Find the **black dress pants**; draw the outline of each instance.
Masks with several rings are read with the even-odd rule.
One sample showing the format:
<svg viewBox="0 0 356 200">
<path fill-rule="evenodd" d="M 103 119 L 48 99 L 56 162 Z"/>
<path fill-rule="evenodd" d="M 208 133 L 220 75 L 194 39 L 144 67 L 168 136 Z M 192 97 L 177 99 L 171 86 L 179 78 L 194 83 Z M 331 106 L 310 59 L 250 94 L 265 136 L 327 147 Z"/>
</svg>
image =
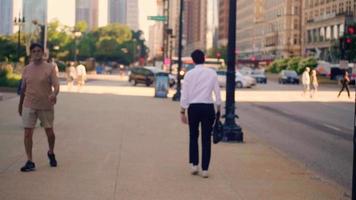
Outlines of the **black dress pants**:
<svg viewBox="0 0 356 200">
<path fill-rule="evenodd" d="M 199 129 L 199 125 L 201 125 L 202 153 L 202 170 L 208 170 L 210 161 L 211 151 L 211 134 L 213 127 L 215 116 L 214 104 L 208 104 L 198 103 L 196 104 L 190 104 L 188 111 L 188 118 L 190 135 L 189 152 L 189 160 L 191 164 L 195 165 L 199 165 L 199 149 L 198 145 Z"/>
</svg>

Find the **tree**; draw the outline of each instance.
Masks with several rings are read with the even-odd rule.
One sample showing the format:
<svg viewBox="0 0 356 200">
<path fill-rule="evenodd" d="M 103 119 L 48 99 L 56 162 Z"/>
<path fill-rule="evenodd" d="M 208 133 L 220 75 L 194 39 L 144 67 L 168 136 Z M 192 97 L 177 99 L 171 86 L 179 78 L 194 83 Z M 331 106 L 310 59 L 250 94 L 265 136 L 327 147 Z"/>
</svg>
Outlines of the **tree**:
<svg viewBox="0 0 356 200">
<path fill-rule="evenodd" d="M 299 67 L 299 66 L 301 59 L 300 57 L 292 57 L 294 58 L 290 58 L 289 62 L 288 60 L 288 65 L 287 69 L 290 70 L 298 71 Z"/>
<path fill-rule="evenodd" d="M 316 68 L 318 64 L 316 59 L 312 57 L 307 57 L 309 58 L 305 58 L 300 61 L 299 67 L 297 71 L 298 75 L 299 74 L 303 73 L 306 67 L 310 67 L 308 68 L 312 69 Z"/>
<path fill-rule="evenodd" d="M 69 54 L 71 53 L 71 49 L 69 48 L 73 42 L 74 41 L 72 37 L 71 36 L 70 27 L 62 25 L 58 20 L 52 20 L 48 25 L 48 37 L 47 46 L 50 52 L 50 56 L 59 59 L 64 59 L 68 58 Z"/>
<path fill-rule="evenodd" d="M 17 60 L 17 35 L 15 34 L 11 36 L 0 36 L 0 50 L 1 48 L 0 55 L 0 61 L 12 62 L 16 62 Z M 26 55 L 25 51 L 25 47 L 22 43 L 21 45 L 19 54 L 21 58 L 22 57 Z"/>
</svg>

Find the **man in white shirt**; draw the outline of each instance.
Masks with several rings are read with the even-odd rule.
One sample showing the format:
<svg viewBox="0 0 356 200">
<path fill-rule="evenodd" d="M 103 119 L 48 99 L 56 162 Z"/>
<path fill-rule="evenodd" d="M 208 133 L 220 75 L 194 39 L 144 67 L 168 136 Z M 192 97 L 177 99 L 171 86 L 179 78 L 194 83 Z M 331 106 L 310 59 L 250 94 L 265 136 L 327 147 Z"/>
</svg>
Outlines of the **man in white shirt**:
<svg viewBox="0 0 356 200">
<path fill-rule="evenodd" d="M 199 154 L 198 148 L 199 126 L 201 123 L 202 151 L 202 176 L 207 179 L 208 175 L 208 170 L 210 161 L 211 149 L 211 134 L 215 118 L 215 114 L 214 101 L 212 96 L 213 92 L 215 96 L 215 104 L 218 112 L 220 112 L 221 98 L 217 75 L 215 71 L 204 66 L 205 56 L 201 50 L 196 50 L 190 55 L 196 65 L 193 69 L 187 72 L 184 78 L 184 83 L 182 89 L 181 102 L 180 100 L 181 108 L 181 121 L 185 124 L 189 124 L 190 139 L 189 148 L 189 161 L 192 165 L 192 174 L 194 175 L 198 174 Z M 186 115 L 186 110 L 188 110 L 188 119 Z"/>
</svg>

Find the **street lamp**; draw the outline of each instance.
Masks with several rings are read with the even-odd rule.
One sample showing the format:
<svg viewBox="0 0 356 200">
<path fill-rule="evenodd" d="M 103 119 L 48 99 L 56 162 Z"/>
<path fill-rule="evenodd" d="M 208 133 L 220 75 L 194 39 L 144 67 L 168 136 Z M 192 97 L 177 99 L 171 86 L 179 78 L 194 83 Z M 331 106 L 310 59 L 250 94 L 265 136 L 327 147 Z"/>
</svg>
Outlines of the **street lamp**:
<svg viewBox="0 0 356 200">
<path fill-rule="evenodd" d="M 179 22 L 179 26 L 178 45 L 178 62 L 177 79 L 177 83 L 176 92 L 173 97 L 173 101 L 180 101 L 181 93 L 181 76 L 180 72 L 182 67 L 182 45 L 183 27 L 183 12 L 184 0 L 180 0 L 180 5 Z"/>
<path fill-rule="evenodd" d="M 236 48 L 236 0 L 230 0 L 229 7 L 229 24 L 228 47 L 228 63 L 227 74 L 226 101 L 225 122 L 223 126 L 223 141 L 232 141 L 243 142 L 243 134 L 242 130 L 240 126 L 235 123 L 235 117 L 238 118 L 238 117 L 235 113 L 235 83 L 236 85 L 235 78 L 235 68 L 236 56 L 235 52 Z"/>
<path fill-rule="evenodd" d="M 21 61 L 20 60 L 20 53 L 21 37 L 21 28 L 25 23 L 25 19 L 24 15 L 21 19 L 20 13 L 17 19 L 16 16 L 14 20 L 14 25 L 19 27 L 18 30 L 18 37 L 17 52 L 17 62 Z"/>
</svg>

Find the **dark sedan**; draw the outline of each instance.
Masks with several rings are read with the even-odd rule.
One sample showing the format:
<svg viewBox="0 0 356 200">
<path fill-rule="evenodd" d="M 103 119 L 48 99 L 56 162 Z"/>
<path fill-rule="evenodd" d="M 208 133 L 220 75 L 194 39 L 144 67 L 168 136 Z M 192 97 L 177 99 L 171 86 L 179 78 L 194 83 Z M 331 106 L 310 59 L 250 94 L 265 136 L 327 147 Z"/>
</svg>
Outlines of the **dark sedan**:
<svg viewBox="0 0 356 200">
<path fill-rule="evenodd" d="M 279 82 L 281 84 L 299 84 L 299 77 L 297 73 L 295 71 L 291 70 L 282 70 L 279 75 L 278 83 Z"/>
</svg>

